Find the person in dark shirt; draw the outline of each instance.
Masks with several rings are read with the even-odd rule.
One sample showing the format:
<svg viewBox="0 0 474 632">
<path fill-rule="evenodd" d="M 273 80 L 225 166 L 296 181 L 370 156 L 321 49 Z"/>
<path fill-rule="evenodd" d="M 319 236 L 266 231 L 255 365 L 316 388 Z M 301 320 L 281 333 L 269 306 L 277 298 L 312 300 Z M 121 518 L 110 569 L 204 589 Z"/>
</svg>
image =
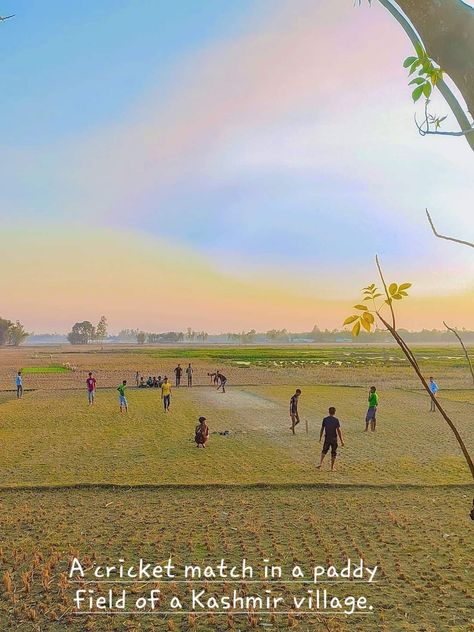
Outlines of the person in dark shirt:
<svg viewBox="0 0 474 632">
<path fill-rule="evenodd" d="M 301 389 L 296 389 L 295 394 L 291 397 L 290 402 L 290 416 L 292 424 L 290 428 L 295 435 L 295 427 L 300 421 L 298 411 L 298 401 L 301 394 Z"/>
<path fill-rule="evenodd" d="M 340 428 L 340 421 L 335 417 L 336 409 L 333 407 L 329 407 L 329 416 L 323 419 L 321 428 L 319 441 L 321 442 L 324 432 L 324 442 L 319 465 L 316 466 L 320 470 L 324 459 L 330 448 L 331 450 L 331 472 L 335 469 L 335 463 L 338 445 L 337 438 L 339 437 L 342 447 L 344 443 Z"/>
<path fill-rule="evenodd" d="M 217 374 L 217 375 L 219 382 L 217 389 L 218 390 L 222 389 L 222 392 L 225 393 L 225 388 L 227 381 L 227 379 L 218 369 Z"/>
<path fill-rule="evenodd" d="M 206 422 L 206 417 L 199 417 L 199 423 L 195 429 L 195 441 L 198 448 L 200 447 L 205 448 L 209 437 L 209 428 Z"/>
<path fill-rule="evenodd" d="M 174 368 L 175 377 L 175 381 L 176 387 L 179 387 L 180 386 L 181 378 L 183 370 L 180 364 L 179 363 L 175 369 Z"/>
</svg>

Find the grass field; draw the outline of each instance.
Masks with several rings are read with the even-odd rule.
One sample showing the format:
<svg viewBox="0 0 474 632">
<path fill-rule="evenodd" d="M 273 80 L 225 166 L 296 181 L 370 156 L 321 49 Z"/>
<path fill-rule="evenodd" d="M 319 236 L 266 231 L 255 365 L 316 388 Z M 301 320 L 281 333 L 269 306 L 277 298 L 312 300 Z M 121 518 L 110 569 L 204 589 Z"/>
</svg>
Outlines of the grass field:
<svg viewBox="0 0 474 632">
<path fill-rule="evenodd" d="M 50 365 L 48 366 L 39 366 L 23 367 L 21 370 L 24 375 L 31 375 L 43 373 L 50 374 L 65 373 L 69 370 L 66 366 Z"/>
<path fill-rule="evenodd" d="M 1 575 L 0 629 L 65 630 L 245 630 L 257 629 L 431 631 L 459 632 L 473 628 L 472 599 L 474 549 L 469 511 L 473 494 L 472 480 L 451 432 L 438 414 L 430 414 L 428 399 L 407 380 L 407 388 L 398 387 L 402 374 L 380 365 L 372 370 L 386 373 L 387 385 L 382 389 L 377 433 L 363 433 L 367 388 L 322 383 L 317 367 L 318 385 L 304 384 L 299 408 L 303 422 L 294 438 L 289 431 L 288 400 L 299 382 L 289 383 L 287 368 L 255 367 L 260 385 L 232 385 L 225 395 L 206 385 L 175 390 L 170 414 L 163 414 L 157 390 L 129 389 L 129 414 L 119 414 L 116 388 L 99 388 L 95 406 L 88 407 L 85 389 L 58 388 L 55 380 L 70 379 L 70 375 L 45 376 L 42 388 L 26 393 L 19 402 L 11 393 L 0 393 L 0 439 L 2 447 L 0 482 Z M 243 556 L 257 566 L 266 556 L 283 565 L 341 563 L 350 556 L 380 567 L 379 582 L 363 590 L 375 610 L 368 616 L 276 615 L 154 615 L 75 616 L 72 611 L 72 587 L 64 578 L 71 557 L 77 554 L 90 562 L 116 561 L 120 555 L 133 562 L 142 557 L 158 562 L 171 557 L 179 563 L 211 563 L 222 558 L 237 563 Z M 329 405 L 336 405 L 346 444 L 339 452 L 337 472 L 317 471 L 319 424 Z M 455 388 L 440 392 L 444 402 L 472 452 L 474 445 L 474 393 L 452 374 Z M 99 387 L 114 362 L 133 371 L 138 357 L 115 353 L 100 356 Z M 197 450 L 192 442 L 194 426 L 199 415 L 206 415 L 212 432 L 207 450 Z M 203 356 L 195 361 L 204 378 L 210 362 Z M 161 585 L 165 596 L 167 590 L 185 595 L 186 587 Z M 140 595 L 147 586 L 133 585 L 134 594 Z M 2 360 L 10 367 L 11 357 L 0 355 L 0 372 Z M 224 586 L 210 585 L 209 591 L 218 593 Z M 331 586 L 336 593 L 345 586 Z"/>
</svg>

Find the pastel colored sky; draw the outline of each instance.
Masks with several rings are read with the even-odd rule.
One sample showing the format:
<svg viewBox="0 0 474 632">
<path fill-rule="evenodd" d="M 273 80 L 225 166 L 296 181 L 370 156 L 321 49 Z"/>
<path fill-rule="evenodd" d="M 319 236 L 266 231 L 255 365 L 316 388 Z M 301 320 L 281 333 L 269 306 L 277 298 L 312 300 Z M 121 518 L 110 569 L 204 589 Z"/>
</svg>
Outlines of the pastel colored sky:
<svg viewBox="0 0 474 632">
<path fill-rule="evenodd" d="M 82 2 L 2 0 L 1 14 L 16 13 L 16 18 L 0 24 L 0 168 L 2 177 L 0 245 L 4 272 L 0 278 L 3 317 L 22 320 L 30 331 L 67 330 L 73 322 L 107 315 L 113 331 L 132 326 L 155 332 L 190 327 L 212 332 L 247 329 L 337 327 L 352 308 L 361 287 L 375 280 L 374 255 L 381 256 L 389 280 L 414 282 L 410 298 L 400 305 L 400 324 L 413 329 L 442 327 L 442 320 L 474 329 L 473 252 L 433 238 L 423 212 L 428 205 L 442 231 L 474 239 L 472 216 L 474 159 L 463 139 L 420 138 L 413 123 L 414 108 L 402 62 L 412 51 L 403 31 L 378 2 L 355 9 L 352 0 L 205 0 L 107 0 Z M 433 109 L 441 115 L 449 111 L 442 100 L 434 98 Z"/>
</svg>

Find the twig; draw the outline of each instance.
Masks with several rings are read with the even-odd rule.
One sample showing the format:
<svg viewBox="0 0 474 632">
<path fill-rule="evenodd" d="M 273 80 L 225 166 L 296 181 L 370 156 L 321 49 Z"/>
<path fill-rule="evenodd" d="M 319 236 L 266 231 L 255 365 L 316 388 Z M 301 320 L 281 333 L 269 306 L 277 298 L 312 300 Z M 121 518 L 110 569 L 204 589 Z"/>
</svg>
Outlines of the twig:
<svg viewBox="0 0 474 632">
<path fill-rule="evenodd" d="M 427 128 L 425 129 L 419 124 L 416 117 L 416 112 L 414 116 L 415 123 L 421 136 L 431 135 L 446 136 L 460 137 L 474 132 L 474 126 L 466 130 L 462 130 L 457 132 L 435 131 L 429 129 L 430 124 L 426 119 L 424 123 L 427 125 Z"/>
<path fill-rule="evenodd" d="M 444 326 L 455 335 L 459 342 L 464 352 L 466 359 L 468 363 L 472 378 L 474 384 L 474 371 L 471 360 L 469 356 L 468 352 L 457 330 L 447 325 L 447 324 L 444 320 L 443 322 Z"/>
<path fill-rule="evenodd" d="M 401 349 L 415 371 L 420 381 L 436 407 L 453 432 L 460 447 L 470 470 L 471 474 L 474 480 L 474 463 L 466 446 L 457 428 L 435 396 L 427 383 L 413 354 L 394 326 L 391 325 L 381 316 L 379 311 L 377 311 L 377 316 L 390 333 Z M 376 261 L 381 279 L 384 285 L 388 297 L 388 293 L 381 266 L 377 256 Z M 470 516 L 474 518 L 472 512 Z"/>
<path fill-rule="evenodd" d="M 474 248 L 474 243 L 443 235 L 438 233 L 433 222 L 428 209 L 426 209 L 426 214 L 431 227 L 433 232 L 436 237 L 454 242 Z"/>
</svg>

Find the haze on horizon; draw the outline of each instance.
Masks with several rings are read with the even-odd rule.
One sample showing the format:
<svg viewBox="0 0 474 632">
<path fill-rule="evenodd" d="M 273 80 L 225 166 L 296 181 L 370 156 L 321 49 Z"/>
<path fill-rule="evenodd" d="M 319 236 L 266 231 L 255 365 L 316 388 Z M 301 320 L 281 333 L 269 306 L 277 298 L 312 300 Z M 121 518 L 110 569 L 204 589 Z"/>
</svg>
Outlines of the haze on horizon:
<svg viewBox="0 0 474 632">
<path fill-rule="evenodd" d="M 443 233 L 472 236 L 472 155 L 463 139 L 420 138 L 412 121 L 415 110 L 402 60 L 413 51 L 401 28 L 381 6 L 354 8 L 352 1 L 264 0 L 223 3 L 218 0 L 144 3 L 85 0 L 80 6 L 53 0 L 42 4 L 5 0 L 1 8 L 17 16 L 1 27 L 0 165 L 2 177 L 0 245 L 5 273 L 0 278 L 3 317 L 21 320 L 29 331 L 67 331 L 76 320 L 96 321 L 105 313 L 113 331 L 132 326 L 148 331 L 184 330 L 187 326 L 212 332 L 290 327 L 303 332 L 317 323 L 322 328 L 339 328 L 365 285 L 377 281 L 373 257 L 379 253 L 389 280 L 414 283 L 409 297 L 399 308 L 399 325 L 410 329 L 441 328 L 443 318 L 459 327 L 474 328 L 473 257 L 469 250 L 433 238 L 423 212 L 428 206 Z M 435 99 L 432 107 L 440 115 L 447 113 L 447 105 Z"/>
</svg>

